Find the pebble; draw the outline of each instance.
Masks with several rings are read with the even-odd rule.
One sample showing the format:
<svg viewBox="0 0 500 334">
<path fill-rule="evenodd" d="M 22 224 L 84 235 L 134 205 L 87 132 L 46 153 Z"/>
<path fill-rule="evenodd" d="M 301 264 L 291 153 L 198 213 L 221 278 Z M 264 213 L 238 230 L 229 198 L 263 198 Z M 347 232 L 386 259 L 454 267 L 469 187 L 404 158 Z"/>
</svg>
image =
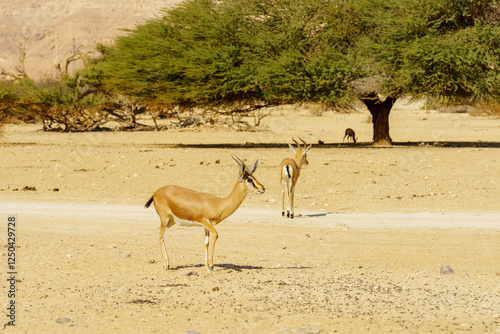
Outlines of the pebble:
<svg viewBox="0 0 500 334">
<path fill-rule="evenodd" d="M 122 255 L 123 260 L 124 259 L 131 258 L 131 253 L 126 253 Z"/>
<path fill-rule="evenodd" d="M 184 333 L 187 334 L 202 334 L 200 332 L 192 330 L 188 330 Z"/>
<path fill-rule="evenodd" d="M 198 272 L 196 271 L 185 271 L 180 274 L 183 276 L 198 276 Z"/>
<path fill-rule="evenodd" d="M 66 323 L 71 322 L 71 319 L 64 317 L 60 317 L 62 318 L 58 318 L 56 321 L 57 323 L 62 324 Z"/>
<path fill-rule="evenodd" d="M 281 330 L 281 333 L 299 333 L 316 334 L 320 333 L 320 329 L 317 327 L 306 327 L 304 328 L 286 328 Z"/>
<path fill-rule="evenodd" d="M 440 270 L 440 274 L 443 275 L 453 274 L 454 272 L 453 268 L 448 264 L 443 264 Z"/>
</svg>

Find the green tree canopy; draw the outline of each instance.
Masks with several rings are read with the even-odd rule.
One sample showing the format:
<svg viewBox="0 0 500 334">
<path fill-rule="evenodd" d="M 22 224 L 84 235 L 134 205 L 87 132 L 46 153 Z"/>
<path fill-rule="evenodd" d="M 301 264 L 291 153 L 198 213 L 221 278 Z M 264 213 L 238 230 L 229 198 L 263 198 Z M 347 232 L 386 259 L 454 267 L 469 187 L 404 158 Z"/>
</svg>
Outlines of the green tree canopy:
<svg viewBox="0 0 500 334">
<path fill-rule="evenodd" d="M 105 74 L 106 87 L 111 91 L 157 99 L 170 103 L 204 105 L 231 103 L 241 101 L 253 102 L 258 101 L 270 104 L 292 103 L 303 101 L 319 101 L 329 103 L 339 103 L 347 94 L 347 84 L 355 75 L 356 67 L 343 50 L 348 32 L 332 28 L 340 19 L 333 2 L 301 1 L 235 1 L 188 0 L 176 8 L 163 12 L 162 16 L 147 22 L 117 39 L 115 45 L 99 48 L 104 55 L 100 66 Z"/>
<path fill-rule="evenodd" d="M 346 104 L 355 96 L 365 103 L 373 116 L 375 142 L 391 143 L 388 117 L 393 104 L 398 97 L 428 98 L 447 103 L 489 101 L 500 99 L 500 28 L 498 24 L 500 9 L 496 0 L 274 0 L 187 0 L 175 8 L 162 11 L 160 15 L 129 31 L 112 45 L 98 47 L 103 55 L 93 70 L 102 73 L 103 86 L 109 91 L 177 105 L 213 106 L 240 103 L 273 105 L 285 103 L 316 102 L 331 104 Z"/>
<path fill-rule="evenodd" d="M 459 103 L 500 98 L 499 84 L 500 44 L 500 29 L 498 22 L 500 11 L 496 1 L 486 0 L 477 1 L 463 0 L 456 1 L 448 0 L 429 1 L 403 0 L 392 3 L 384 1 L 385 7 L 381 5 L 376 6 L 379 10 L 375 12 L 373 29 L 363 37 L 361 50 L 371 50 L 375 51 L 369 56 L 373 69 L 384 76 L 384 94 L 398 96 L 406 95 L 415 98 L 430 98 L 446 103 Z M 373 4 L 374 0 L 365 2 Z"/>
</svg>

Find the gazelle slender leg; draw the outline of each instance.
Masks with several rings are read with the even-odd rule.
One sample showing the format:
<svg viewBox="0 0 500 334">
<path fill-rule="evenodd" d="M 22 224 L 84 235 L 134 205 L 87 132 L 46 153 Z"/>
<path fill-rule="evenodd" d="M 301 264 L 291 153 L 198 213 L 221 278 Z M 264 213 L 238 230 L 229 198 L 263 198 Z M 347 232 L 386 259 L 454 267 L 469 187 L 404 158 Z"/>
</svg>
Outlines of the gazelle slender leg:
<svg viewBox="0 0 500 334">
<path fill-rule="evenodd" d="M 291 213 L 291 197 L 290 188 L 288 184 L 287 189 L 287 217 L 290 217 Z"/>
<path fill-rule="evenodd" d="M 282 181 L 282 216 L 285 216 L 285 186 L 286 188 L 285 182 L 287 181 L 283 180 Z"/>
<path fill-rule="evenodd" d="M 288 196 L 287 203 L 287 209 L 288 207 L 287 217 L 289 217 L 293 218 L 293 196 L 293 187 L 292 180 L 288 180 L 287 185 L 287 198 Z"/>
<path fill-rule="evenodd" d="M 173 215 L 167 215 L 169 216 L 161 217 L 161 223 L 159 235 L 159 239 L 162 250 L 162 257 L 163 265 L 164 269 L 168 269 L 170 268 L 170 264 L 168 254 L 166 249 L 166 245 L 164 240 L 164 236 L 165 230 L 169 228 L 175 224 L 175 222 L 172 216 Z"/>
<path fill-rule="evenodd" d="M 290 196 L 290 201 L 289 199 L 290 203 L 291 211 L 290 218 L 294 219 L 294 188 L 296 187 L 292 187 L 291 189 Z"/>
<path fill-rule="evenodd" d="M 213 236 L 213 239 L 211 243 L 209 241 L 209 244 L 207 248 L 208 253 L 207 256 L 206 266 L 207 270 L 213 272 L 213 257 L 215 248 L 215 244 L 218 238 L 218 234 L 216 230 L 212 225 L 208 219 L 206 219 L 200 222 L 205 228 L 208 232 L 208 234 L 211 232 Z M 206 233 L 205 231 L 206 236 L 207 238 L 207 232 Z"/>
<path fill-rule="evenodd" d="M 205 247 L 206 263 L 207 269 L 208 267 L 209 254 L 208 252 L 209 248 L 209 244 L 210 232 L 206 227 L 205 230 Z"/>
</svg>

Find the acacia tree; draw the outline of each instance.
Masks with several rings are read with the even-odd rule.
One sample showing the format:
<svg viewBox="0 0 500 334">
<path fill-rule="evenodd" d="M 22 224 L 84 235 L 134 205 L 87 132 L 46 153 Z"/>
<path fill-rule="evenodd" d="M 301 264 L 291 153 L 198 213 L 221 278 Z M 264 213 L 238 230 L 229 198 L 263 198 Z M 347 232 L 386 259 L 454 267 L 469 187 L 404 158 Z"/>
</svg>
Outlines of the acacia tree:
<svg viewBox="0 0 500 334">
<path fill-rule="evenodd" d="M 103 85 L 108 91 L 179 105 L 212 107 L 242 105 L 256 106 L 306 102 L 318 102 L 336 105 L 348 103 L 355 96 L 363 101 L 372 115 L 375 144 L 392 144 L 389 129 L 389 115 L 395 100 L 405 95 L 415 98 L 429 98 L 446 103 L 497 99 L 500 95 L 499 54 L 500 29 L 496 17 L 498 6 L 497 0 L 322 0 L 189 0 L 130 31 L 110 46 L 99 46 L 102 56 L 96 68 L 103 73 Z"/>
<path fill-rule="evenodd" d="M 385 144 L 393 143 L 389 133 L 389 113 L 396 99 L 406 95 L 415 99 L 426 98 L 442 104 L 459 103 L 473 104 L 482 101 L 492 101 L 500 98 L 500 28 L 498 24 L 500 11 L 497 0 L 470 1 L 466 0 L 438 0 L 434 1 L 404 0 L 397 1 L 359 0 L 353 2 L 363 21 L 370 23 L 368 32 L 362 35 L 355 48 L 357 53 L 363 57 L 365 64 L 364 78 L 376 79 L 358 94 L 373 116 L 374 136 L 374 143 Z"/>
</svg>

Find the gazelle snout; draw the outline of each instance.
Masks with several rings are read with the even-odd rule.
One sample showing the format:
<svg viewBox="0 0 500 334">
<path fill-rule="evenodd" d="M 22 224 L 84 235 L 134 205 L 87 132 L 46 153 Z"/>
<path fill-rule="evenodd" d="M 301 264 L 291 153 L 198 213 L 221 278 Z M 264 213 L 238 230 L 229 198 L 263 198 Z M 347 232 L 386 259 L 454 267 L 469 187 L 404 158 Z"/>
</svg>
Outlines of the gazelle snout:
<svg viewBox="0 0 500 334">
<path fill-rule="evenodd" d="M 248 181 L 252 184 L 253 192 L 258 194 L 262 194 L 265 192 L 265 188 L 264 185 L 263 185 L 257 181 L 255 177 L 251 176 L 249 176 Z"/>
</svg>

